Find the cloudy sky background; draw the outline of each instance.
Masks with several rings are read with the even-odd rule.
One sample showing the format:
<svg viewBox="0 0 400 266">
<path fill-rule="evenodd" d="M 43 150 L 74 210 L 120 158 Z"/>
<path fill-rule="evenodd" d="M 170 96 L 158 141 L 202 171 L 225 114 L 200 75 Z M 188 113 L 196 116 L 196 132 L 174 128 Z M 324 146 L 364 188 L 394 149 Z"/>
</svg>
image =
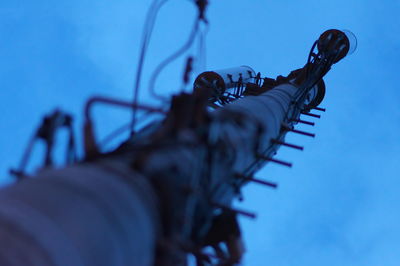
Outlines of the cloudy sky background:
<svg viewBox="0 0 400 266">
<path fill-rule="evenodd" d="M 313 41 L 328 28 L 349 29 L 357 35 L 359 45 L 357 51 L 334 67 L 326 77 L 327 93 L 322 106 L 328 108 L 315 127 L 303 126 L 299 128 L 317 133 L 316 139 L 290 135 L 288 141 L 305 146 L 305 152 L 292 151 L 283 147 L 276 157 L 295 163 L 291 170 L 269 164 L 257 176 L 279 182 L 280 186 L 275 192 L 253 184 L 245 189 L 245 201 L 238 206 L 258 212 L 258 220 L 241 220 L 248 251 L 244 265 L 372 265 L 398 265 L 400 258 L 399 194 L 400 160 L 400 95 L 398 82 L 400 31 L 399 19 L 400 1 L 345 0 L 327 1 L 211 0 L 207 16 L 210 22 L 207 44 L 206 67 L 199 65 L 195 71 L 211 70 L 243 65 L 248 65 L 270 77 L 288 73 L 304 64 Z M 80 128 L 83 104 L 88 97 L 98 94 L 131 100 L 142 27 L 150 1 L 140 0 L 98 1 L 4 1 L 0 7 L 0 109 L 1 113 L 0 166 L 3 184 L 10 182 L 7 169 L 17 165 L 30 136 L 43 115 L 58 107 L 74 114 L 77 132 Z M 160 13 L 146 62 L 141 97 L 143 103 L 158 104 L 146 91 L 149 74 L 160 61 L 181 45 L 190 31 L 195 14 L 195 10 L 191 1 L 171 0 Z M 126 111 L 97 108 L 96 114 L 98 136 L 104 136 L 112 129 L 127 122 L 130 116 Z M 184 61 L 182 57 L 160 76 L 157 90 L 167 96 L 180 90 Z M 38 164 L 43 148 L 38 145 L 31 168 Z M 196 55 L 197 49 L 191 49 L 190 53 Z"/>
</svg>

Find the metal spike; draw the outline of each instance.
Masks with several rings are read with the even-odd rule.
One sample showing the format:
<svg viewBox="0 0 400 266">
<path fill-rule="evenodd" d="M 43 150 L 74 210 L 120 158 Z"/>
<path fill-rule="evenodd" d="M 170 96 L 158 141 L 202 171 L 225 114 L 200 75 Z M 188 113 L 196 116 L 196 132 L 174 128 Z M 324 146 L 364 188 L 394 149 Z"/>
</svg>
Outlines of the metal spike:
<svg viewBox="0 0 400 266">
<path fill-rule="evenodd" d="M 279 160 L 272 158 L 267 157 L 263 155 L 258 155 L 257 157 L 260 159 L 267 161 L 273 162 L 279 164 L 284 165 L 282 166 L 292 167 L 292 163 L 287 162 Z"/>
<path fill-rule="evenodd" d="M 276 188 L 279 186 L 275 183 L 274 183 L 266 181 L 249 176 L 248 176 L 241 174 L 236 174 L 235 176 L 242 179 L 252 182 L 260 184 L 274 188 Z"/>
<path fill-rule="evenodd" d="M 220 208 L 224 210 L 233 212 L 250 218 L 254 219 L 256 218 L 256 214 L 251 212 L 246 211 L 233 208 L 217 203 L 214 203 L 213 201 L 212 205 L 218 208 Z"/>
<path fill-rule="evenodd" d="M 313 109 L 324 112 L 326 112 L 326 109 L 325 108 L 315 107 L 313 108 L 311 109 Z"/>
<path fill-rule="evenodd" d="M 299 150 L 304 150 L 304 147 L 288 143 L 280 141 L 280 140 L 275 139 L 271 139 L 271 143 L 272 141 L 273 143 L 281 145 L 292 148 Z"/>
<path fill-rule="evenodd" d="M 317 118 L 321 118 L 321 116 L 316 114 L 309 113 L 305 112 L 301 112 L 301 114 L 313 117 Z"/>
<path fill-rule="evenodd" d="M 288 131 L 299 134 L 312 137 L 315 137 L 315 134 L 313 133 L 306 132 L 298 130 L 287 128 Z"/>
<path fill-rule="evenodd" d="M 309 125 L 313 126 L 316 124 L 313 122 L 311 122 L 298 119 L 291 119 L 291 121 L 295 122 Z"/>
</svg>

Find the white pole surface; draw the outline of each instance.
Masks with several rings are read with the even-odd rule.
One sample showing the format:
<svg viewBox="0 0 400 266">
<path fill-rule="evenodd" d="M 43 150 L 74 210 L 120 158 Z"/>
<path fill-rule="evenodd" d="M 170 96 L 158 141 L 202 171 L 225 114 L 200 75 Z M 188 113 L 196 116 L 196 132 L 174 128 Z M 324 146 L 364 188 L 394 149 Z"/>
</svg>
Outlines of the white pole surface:
<svg viewBox="0 0 400 266">
<path fill-rule="evenodd" d="M 154 265 L 156 241 L 160 234 L 160 206 L 165 207 L 164 212 L 171 216 L 166 221 L 175 228 L 170 230 L 172 236 L 188 237 L 193 227 L 197 201 L 211 200 L 226 205 L 231 205 L 234 195 L 231 183 L 233 173 L 245 173 L 256 160 L 256 153 L 271 153 L 271 139 L 279 137 L 282 124 L 297 88 L 286 83 L 258 96 L 245 97 L 217 110 L 211 114 L 208 145 L 216 143 L 224 144 L 217 147 L 213 163 L 215 169 L 210 172 L 204 171 L 204 159 L 208 146 L 195 146 L 181 145 L 182 141 L 177 141 L 176 146 L 164 148 L 149 155 L 142 170 L 142 175 L 133 171 L 127 160 L 104 159 L 91 163 L 84 163 L 57 170 L 44 170 L 34 178 L 27 179 L 18 184 L 0 190 L 0 265 L 19 266 L 23 265 L 46 266 L 111 266 Z M 210 199 L 203 199 L 200 194 L 181 193 L 183 188 L 198 189 L 205 185 L 209 185 Z M 196 132 L 181 132 L 179 139 L 196 144 Z M 150 178 L 153 185 L 158 184 L 157 189 L 150 185 Z"/>
<path fill-rule="evenodd" d="M 45 170 L 36 177 L 31 179 L 27 179 L 18 184 L 1 190 L 0 197 L 0 265 L 7 266 L 51 266 L 111 266 L 153 265 L 155 245 L 159 223 L 158 212 L 155 201 L 156 197 L 153 190 L 146 180 L 123 164 L 99 162 L 95 165 L 91 164 L 78 165 L 59 170 Z"/>
</svg>

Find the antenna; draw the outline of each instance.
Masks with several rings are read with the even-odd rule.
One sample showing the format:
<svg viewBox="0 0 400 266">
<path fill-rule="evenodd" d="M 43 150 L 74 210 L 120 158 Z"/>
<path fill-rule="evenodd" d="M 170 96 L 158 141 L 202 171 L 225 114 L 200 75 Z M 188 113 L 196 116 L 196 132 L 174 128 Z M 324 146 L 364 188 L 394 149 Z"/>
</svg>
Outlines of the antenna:
<svg viewBox="0 0 400 266">
<path fill-rule="evenodd" d="M 18 184 L 4 188 L 0 193 L 0 232 L 6 244 L 0 258 L 1 266 L 11 261 L 16 265 L 76 265 L 96 266 L 155 265 L 186 265 L 188 254 L 195 256 L 197 265 L 235 265 L 241 262 L 245 251 L 238 216 L 256 218 L 255 213 L 233 207 L 233 201 L 242 199 L 242 188 L 247 185 L 256 184 L 269 188 L 277 188 L 278 184 L 255 177 L 259 170 L 270 163 L 290 168 L 293 164 L 275 156 L 281 147 L 303 151 L 303 146 L 285 141 L 287 135 L 292 133 L 315 138 L 315 133 L 296 129 L 298 123 L 313 126 L 325 108 L 318 107 L 325 97 L 326 86 L 323 79 L 332 66 L 356 49 L 356 39 L 354 35 L 333 28 L 321 34 L 313 44 L 304 66 L 291 72 L 287 76 L 267 77 L 247 66 L 242 66 L 202 73 L 195 79 L 192 93 L 183 92 L 168 98 L 169 105 L 162 108 L 139 104 L 137 96 L 147 47 L 156 14 L 165 1 L 153 1 L 144 32 L 133 101 L 96 96 L 88 100 L 84 110 L 83 132 L 85 157 L 68 162 L 64 167 L 55 167 L 51 162 L 51 150 L 47 152 L 44 166 L 37 173 L 21 175 Z M 104 104 L 134 110 L 130 130 L 135 128 L 136 110 L 163 115 L 162 121 L 154 121 L 136 132 L 112 151 L 103 151 L 95 138 L 95 128 L 92 117 L 92 107 L 96 104 Z M 200 21 L 206 23 L 205 13 L 207 1 L 197 0 L 198 15 L 191 34 L 185 44 L 157 67 L 150 82 L 150 90 L 154 92 L 157 77 L 164 67 L 187 51 L 196 37 Z M 62 113 L 56 112 L 46 118 L 36 135 L 52 145 L 56 129 L 70 126 L 71 119 Z M 183 77 L 184 84 L 188 83 L 193 61 L 188 59 Z"/>
</svg>

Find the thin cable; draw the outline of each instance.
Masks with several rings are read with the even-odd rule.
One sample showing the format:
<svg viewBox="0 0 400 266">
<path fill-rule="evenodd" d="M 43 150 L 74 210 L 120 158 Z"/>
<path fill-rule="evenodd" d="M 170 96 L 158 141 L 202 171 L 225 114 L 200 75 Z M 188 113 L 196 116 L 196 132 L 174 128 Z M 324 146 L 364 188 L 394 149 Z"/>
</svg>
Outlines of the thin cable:
<svg viewBox="0 0 400 266">
<path fill-rule="evenodd" d="M 158 13 L 161 8 L 168 0 L 162 0 L 160 3 L 159 0 L 154 0 L 148 11 L 142 37 L 142 44 L 138 64 L 135 81 L 134 88 L 133 102 L 133 106 L 136 106 L 138 102 L 138 96 L 142 73 L 144 63 L 147 50 L 150 40 L 154 27 L 155 21 Z M 137 108 L 134 107 L 132 110 L 131 133 L 132 135 L 133 133 L 136 121 Z"/>
<path fill-rule="evenodd" d="M 164 69 L 164 68 L 175 60 L 183 54 L 188 50 L 189 50 L 193 43 L 196 38 L 199 26 L 199 20 L 197 17 L 193 27 L 188 39 L 183 46 L 170 56 L 160 63 L 152 74 L 150 79 L 149 86 L 149 91 L 152 95 L 154 97 L 164 102 L 168 100 L 166 98 L 162 96 L 157 94 L 154 89 L 156 82 L 157 79 L 159 75 Z"/>
<path fill-rule="evenodd" d="M 206 68 L 206 49 L 207 51 L 206 43 L 206 39 L 209 29 L 209 24 L 206 24 L 204 29 L 202 30 L 201 30 L 199 38 L 198 57 L 198 68 L 200 71 L 198 72 L 201 72 L 205 70 Z"/>
<path fill-rule="evenodd" d="M 306 79 L 308 79 L 309 74 L 309 70 L 311 62 L 313 56 L 313 52 L 318 43 L 318 41 L 319 40 L 315 41 L 311 48 L 307 61 L 306 68 Z"/>
<path fill-rule="evenodd" d="M 197 48 L 196 55 L 195 57 L 191 56 L 187 57 L 189 58 L 187 59 L 192 58 L 192 67 L 189 71 L 189 73 L 187 73 L 188 69 L 187 68 L 185 69 L 184 80 L 181 87 L 181 92 L 185 91 L 186 88 L 189 84 L 190 78 L 190 74 L 198 72 L 199 73 L 205 71 L 206 65 L 206 41 L 205 41 L 207 33 L 208 33 L 209 25 L 208 23 L 204 23 L 205 28 L 199 26 L 197 41 Z M 185 66 L 188 67 L 188 61 Z"/>
<path fill-rule="evenodd" d="M 117 128 L 107 135 L 100 141 L 98 142 L 100 143 L 99 145 L 100 147 L 104 147 L 112 141 L 121 135 L 126 132 L 130 129 L 130 123 L 126 123 L 121 126 Z M 143 116 L 148 115 L 153 113 L 150 112 L 146 112 L 145 114 L 138 118 L 143 119 Z"/>
<path fill-rule="evenodd" d="M 125 132 L 130 129 L 131 124 L 129 123 L 127 123 L 119 127 L 106 136 L 104 139 L 100 141 L 100 146 L 104 147 L 105 146 L 113 140 L 124 133 Z"/>
</svg>

